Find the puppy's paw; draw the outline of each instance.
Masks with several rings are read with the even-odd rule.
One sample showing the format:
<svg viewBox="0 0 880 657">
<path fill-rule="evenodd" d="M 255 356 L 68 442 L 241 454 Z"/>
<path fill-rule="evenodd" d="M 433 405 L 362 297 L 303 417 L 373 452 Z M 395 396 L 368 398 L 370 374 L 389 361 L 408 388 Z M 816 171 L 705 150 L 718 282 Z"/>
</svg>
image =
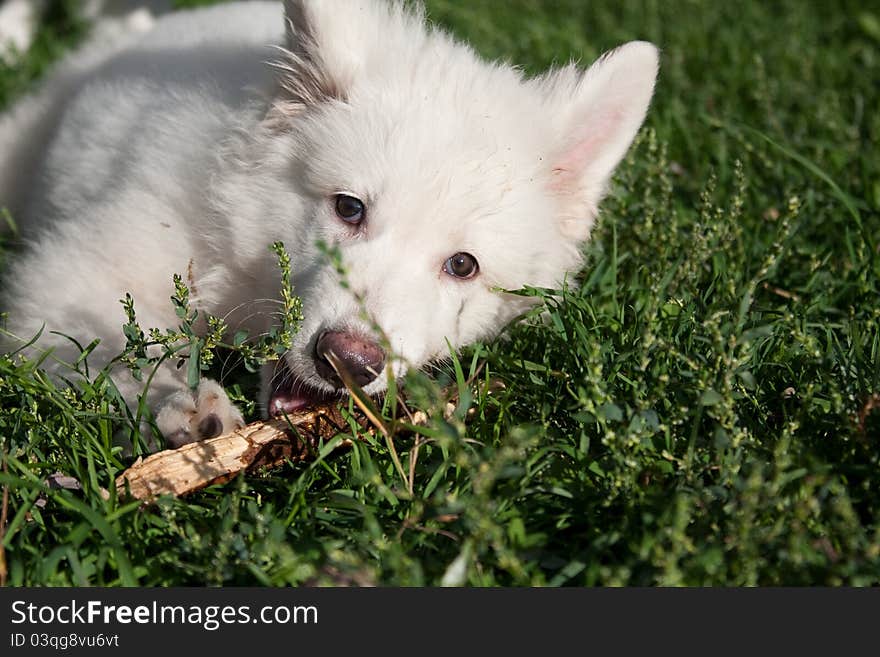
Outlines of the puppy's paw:
<svg viewBox="0 0 880 657">
<path fill-rule="evenodd" d="M 244 426 L 243 418 L 238 409 L 234 406 L 221 386 L 212 380 L 202 379 L 196 391 L 181 390 L 167 397 L 162 404 L 156 417 L 156 424 L 163 435 L 169 448 L 176 448 L 189 443 L 209 439 Z"/>
</svg>

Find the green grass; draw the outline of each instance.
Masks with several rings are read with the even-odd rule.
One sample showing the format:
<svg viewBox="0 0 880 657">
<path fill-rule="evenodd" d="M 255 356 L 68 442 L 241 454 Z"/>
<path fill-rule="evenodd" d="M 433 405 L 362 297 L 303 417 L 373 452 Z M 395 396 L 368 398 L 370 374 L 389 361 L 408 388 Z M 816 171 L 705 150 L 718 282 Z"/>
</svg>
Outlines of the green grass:
<svg viewBox="0 0 880 657">
<path fill-rule="evenodd" d="M 663 50 L 661 77 L 646 128 L 619 170 L 576 287 L 545 298 L 548 322 L 528 321 L 511 329 L 509 339 L 471 349 L 433 381 L 416 376 L 406 386 L 412 408 L 442 409 L 444 386 L 465 391 L 448 422 L 438 412 L 420 440 L 396 435 L 401 475 L 384 440 L 357 441 L 351 449 L 208 489 L 184 500 L 164 499 L 149 510 L 102 494 L 127 463 L 109 447 L 118 420 L 106 382 L 81 386 L 78 393 L 56 388 L 31 363 L 0 357 L 0 432 L 9 502 L 4 544 L 9 584 L 195 585 L 335 583 L 513 585 L 867 585 L 880 583 L 880 168 L 875 144 L 880 143 L 880 7 L 862 2 L 627 2 L 431 0 L 430 14 L 492 57 L 507 58 L 533 72 L 576 57 L 587 63 L 604 50 L 634 37 L 654 40 Z M 42 481 L 56 470 L 79 478 L 83 491 L 48 490 Z M 0 105 L 20 90 L 21 70 L 0 72 Z M 36 51 L 25 60 L 24 71 L 44 70 L 47 54 Z M 486 395 L 489 381 L 502 380 L 504 388 Z"/>
<path fill-rule="evenodd" d="M 14 97 L 28 90 L 32 84 L 46 73 L 52 64 L 72 45 L 77 43 L 87 31 L 87 25 L 78 17 L 75 0 L 55 0 L 48 3 L 44 21 L 38 30 L 31 48 L 24 56 L 19 57 L 16 65 L 5 64 L 0 59 L 0 111 L 7 107 Z"/>
</svg>

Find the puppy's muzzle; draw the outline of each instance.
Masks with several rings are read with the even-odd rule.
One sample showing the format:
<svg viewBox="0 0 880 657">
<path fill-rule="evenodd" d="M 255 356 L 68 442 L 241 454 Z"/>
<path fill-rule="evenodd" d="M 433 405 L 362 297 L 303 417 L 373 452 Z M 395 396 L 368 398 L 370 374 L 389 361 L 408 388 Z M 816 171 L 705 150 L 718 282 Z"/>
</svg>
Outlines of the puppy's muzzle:
<svg viewBox="0 0 880 657">
<path fill-rule="evenodd" d="M 328 358 L 328 354 L 332 353 L 358 386 L 365 386 L 377 378 L 384 368 L 385 360 L 385 353 L 381 347 L 374 342 L 360 335 L 345 331 L 327 330 L 320 335 L 315 345 L 315 363 L 317 373 L 330 384 L 337 388 L 342 388 L 344 384 Z"/>
</svg>

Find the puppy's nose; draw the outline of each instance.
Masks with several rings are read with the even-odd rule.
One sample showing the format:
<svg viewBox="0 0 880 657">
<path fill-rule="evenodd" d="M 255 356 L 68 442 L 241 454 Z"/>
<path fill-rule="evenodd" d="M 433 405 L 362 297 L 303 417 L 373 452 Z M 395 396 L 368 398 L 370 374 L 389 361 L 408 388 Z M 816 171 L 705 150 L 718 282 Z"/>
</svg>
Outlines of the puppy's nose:
<svg viewBox="0 0 880 657">
<path fill-rule="evenodd" d="M 343 387 L 343 383 L 328 359 L 328 354 L 332 353 L 359 386 L 365 386 L 376 378 L 384 369 L 385 354 L 380 346 L 365 337 L 348 332 L 327 330 L 317 340 L 315 351 L 316 370 L 320 376 L 337 388 Z"/>
</svg>

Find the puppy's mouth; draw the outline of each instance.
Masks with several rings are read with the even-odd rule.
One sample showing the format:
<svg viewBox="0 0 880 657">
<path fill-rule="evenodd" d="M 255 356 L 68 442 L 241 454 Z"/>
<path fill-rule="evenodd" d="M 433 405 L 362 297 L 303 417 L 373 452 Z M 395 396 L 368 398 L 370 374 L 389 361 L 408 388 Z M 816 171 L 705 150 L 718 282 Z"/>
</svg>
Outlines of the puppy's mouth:
<svg viewBox="0 0 880 657">
<path fill-rule="evenodd" d="M 327 404 L 340 399 L 350 391 L 360 391 L 377 379 L 384 370 L 386 357 L 385 351 L 371 339 L 347 330 L 325 330 L 317 335 L 314 348 L 315 379 L 320 377 L 330 389 L 320 387 L 296 375 L 287 361 L 283 357 L 277 365 L 269 387 L 271 392 L 269 396 L 267 412 L 270 417 L 287 414 L 318 405 Z"/>
<path fill-rule="evenodd" d="M 319 390 L 315 387 L 305 383 L 290 372 L 283 360 L 279 365 L 270 386 L 271 392 L 268 403 L 268 417 L 274 417 L 288 414 L 317 405 L 331 402 L 341 398 L 343 392 Z"/>
</svg>

